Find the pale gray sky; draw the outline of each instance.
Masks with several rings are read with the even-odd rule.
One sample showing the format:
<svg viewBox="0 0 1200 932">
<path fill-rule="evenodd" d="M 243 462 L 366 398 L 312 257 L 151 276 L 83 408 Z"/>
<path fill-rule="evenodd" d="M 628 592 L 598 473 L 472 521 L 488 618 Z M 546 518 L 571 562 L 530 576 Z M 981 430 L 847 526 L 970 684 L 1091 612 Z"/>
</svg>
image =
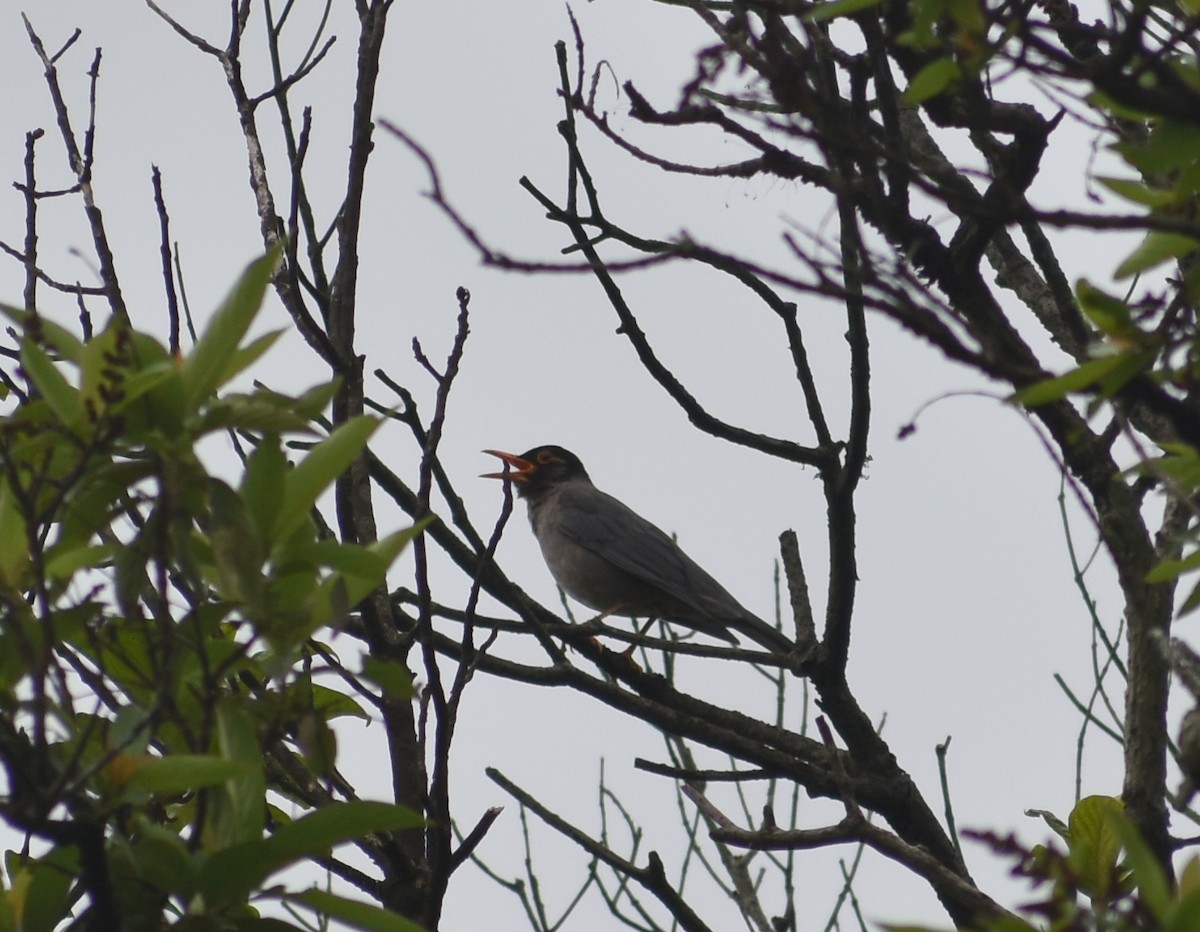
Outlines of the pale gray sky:
<svg viewBox="0 0 1200 932">
<path fill-rule="evenodd" d="M 1072 805 L 1077 717 L 1051 678 L 1057 672 L 1082 691 L 1090 681 L 1089 620 L 1072 581 L 1057 505 L 1058 471 L 1023 418 L 995 400 L 970 395 L 942 401 L 923 414 L 916 435 L 897 443 L 896 432 L 923 403 L 948 390 L 980 388 L 979 381 L 875 318 L 873 458 L 859 496 L 861 584 L 849 676 L 867 711 L 887 718 L 886 735 L 933 805 L 939 805 L 934 746 L 951 735 L 950 776 L 958 824 L 1044 837 L 1044 829 L 1021 813 L 1031 806 L 1066 814 Z M 581 275 L 532 278 L 488 271 L 426 199 L 424 170 L 401 145 L 377 134 L 362 253 L 359 343 L 370 370 L 381 366 L 432 404 L 432 388 L 412 360 L 409 343 L 417 335 L 433 360 L 443 359 L 453 332 L 456 285 L 472 291 L 472 331 L 441 454 L 481 527 L 489 527 L 501 501 L 499 484 L 474 478 L 492 463 L 478 451 L 559 443 L 580 455 L 596 482 L 668 530 L 748 607 L 769 618 L 778 532 L 798 531 L 818 612 L 823 611 L 824 507 L 816 476 L 701 436 L 641 370 L 594 281 Z M 193 311 L 210 309 L 260 246 L 238 128 L 220 71 L 135 0 L 26 0 L 22 6 L 51 49 L 80 25 L 83 39 L 60 68 L 81 127 L 92 47 L 103 46 L 95 186 L 112 236 L 128 305 L 139 326 L 163 326 L 157 226 L 149 181 L 152 162 L 161 168 Z M 553 42 L 571 38 L 565 8 L 555 1 L 443 2 L 396 5 L 376 112 L 414 135 L 437 160 L 448 195 L 493 243 L 520 257 L 553 258 L 564 240 L 516 183 L 524 173 L 554 196 L 565 185 Z M 456 812 L 469 825 L 486 807 L 509 802 L 481 773 L 493 765 L 593 832 L 599 762 L 648 831 L 643 850 L 673 851 L 676 836 L 672 787 L 631 769 L 634 756 L 663 759 L 659 738 L 578 696 L 479 680 L 464 703 L 454 769 Z M 625 293 L 666 360 L 712 409 L 729 420 L 807 442 L 806 422 L 775 320 L 748 295 L 716 277 L 669 268 L 623 278 Z M 770 181 L 729 182 L 664 178 L 590 137 L 584 145 L 610 216 L 641 234 L 664 237 L 682 230 L 765 260 L 785 257 L 777 237 L 787 221 L 820 228 L 827 208 L 801 187 Z M 575 4 L 593 65 L 601 57 L 663 107 L 673 102 L 706 33 L 689 13 L 639 0 Z M 43 185 L 67 178 L 45 88 L 15 8 L 0 27 L 0 179 L 20 178 L 24 131 L 46 126 L 38 163 Z M 328 219 L 342 172 L 354 45 L 350 3 L 336 2 L 336 49 L 298 95 L 314 106 L 314 144 L 307 170 L 318 210 Z M 927 887 L 876 855 L 867 854 L 856 888 L 868 919 L 946 921 Z M 516 901 L 467 868 L 454 880 L 443 928 L 524 928 Z M 802 299 L 802 321 L 833 418 L 844 411 L 844 324 L 837 308 Z M 91 254 L 75 203 L 49 207 L 40 254 L 60 278 L 92 279 L 71 248 Z M 1055 137 L 1050 168 L 1034 194 L 1046 203 L 1080 203 L 1089 140 L 1073 130 Z M 508 572 L 548 605 L 557 597 L 521 513 L 511 524 L 499 554 Z M 699 693 L 748 709 L 766 708 L 758 678 L 709 661 L 686 668 Z M 837 852 L 801 854 L 807 877 L 801 930 L 821 928 L 838 888 Z M 274 350 L 257 376 L 282 387 L 305 387 L 327 375 L 297 340 Z M 387 795 L 370 730 L 353 723 L 343 728 L 343 770 Z M 511 804 L 478 853 L 505 873 L 520 869 L 516 808 Z M 1119 793 L 1121 775 L 1115 750 L 1094 736 L 1088 747 L 1084 793 Z M 968 843 L 967 860 L 986 890 L 1011 904 L 1022 896 L 990 854 Z M 1088 241 L 1068 247 L 1069 275 L 1102 276 L 1122 247 Z M 194 29 L 219 41 L 226 31 L 224 4 L 164 3 Z M 583 869 L 584 859 L 548 833 L 537 833 L 548 876 Z M 384 425 L 374 446 L 403 470 L 415 460 L 404 428 Z M 6 185 L 0 200 L 0 238 L 18 245 L 23 232 L 20 196 Z M 1119 606 L 1106 565 L 1089 576 L 1103 619 L 1115 626 Z M 22 279 L 14 262 L 0 262 L 0 300 L 18 303 Z M 727 161 L 742 154 L 697 133 L 697 161 Z M 803 802 L 800 823 L 809 828 L 838 817 L 837 806 Z M 626 128 L 625 103 L 606 74 L 599 84 L 617 127 Z M 1094 534 L 1070 501 L 1078 550 L 1089 553 Z M 594 904 L 570 928 L 598 928 Z M 73 320 L 70 300 L 50 299 L 51 311 Z M 561 904 L 568 894 L 545 882 L 546 897 Z M 667 153 L 690 155 L 668 136 Z M 403 563 L 392 582 L 409 584 Z M 287 324 L 276 310 L 264 326 Z"/>
</svg>

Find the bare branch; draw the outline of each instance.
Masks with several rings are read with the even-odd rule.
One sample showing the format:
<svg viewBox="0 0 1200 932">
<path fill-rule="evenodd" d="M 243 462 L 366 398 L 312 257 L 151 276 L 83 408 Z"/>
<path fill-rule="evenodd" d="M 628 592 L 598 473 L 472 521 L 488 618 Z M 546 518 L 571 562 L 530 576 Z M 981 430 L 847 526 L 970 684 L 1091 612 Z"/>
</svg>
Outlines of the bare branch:
<svg viewBox="0 0 1200 932">
<path fill-rule="evenodd" d="M 548 825 L 578 845 L 589 854 L 640 885 L 659 900 L 681 928 L 697 932 L 709 932 L 710 927 L 705 924 L 667 880 L 660 857 L 655 852 L 651 852 L 643 868 L 619 856 L 609 848 L 591 837 L 545 806 L 532 795 L 518 786 L 494 768 L 487 768 L 486 775 L 521 804 Z"/>
<path fill-rule="evenodd" d="M 152 166 L 152 183 L 156 209 L 159 218 L 160 232 L 160 250 L 162 277 L 167 301 L 168 320 L 169 350 L 173 355 L 178 356 L 181 350 L 180 337 L 180 320 L 178 303 L 172 266 L 172 257 L 169 228 L 169 219 L 162 188 L 161 174 L 157 166 Z"/>
</svg>

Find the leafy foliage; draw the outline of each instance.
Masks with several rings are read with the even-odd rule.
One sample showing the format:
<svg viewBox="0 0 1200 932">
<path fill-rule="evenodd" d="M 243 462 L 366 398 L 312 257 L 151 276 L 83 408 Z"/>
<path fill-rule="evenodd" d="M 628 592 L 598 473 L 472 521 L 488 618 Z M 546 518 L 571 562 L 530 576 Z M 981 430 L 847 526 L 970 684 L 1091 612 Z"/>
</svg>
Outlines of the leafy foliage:
<svg viewBox="0 0 1200 932">
<path fill-rule="evenodd" d="M 285 921 L 260 919 L 257 904 L 271 898 L 372 929 L 413 929 L 406 920 L 329 892 L 294 888 L 285 870 L 323 857 L 335 845 L 418 827 L 422 820 L 403 806 L 363 801 L 331 802 L 314 809 L 314 788 L 333 774 L 336 745 L 329 721 L 341 715 L 368 715 L 355 697 L 313 682 L 321 663 L 339 664 L 329 647 L 312 640 L 318 630 L 345 625 L 350 609 L 384 582 L 387 569 L 415 532 L 408 528 L 369 546 L 331 541 L 313 518 L 315 502 L 362 451 L 377 422 L 365 416 L 348 420 L 290 463 L 285 437 L 308 436 L 338 386 L 325 383 L 295 398 L 263 389 L 221 392 L 270 348 L 281 333 L 248 338 L 279 256 L 273 251 L 249 266 L 185 358 L 175 358 L 155 339 L 116 315 L 87 343 L 29 309 L 2 308 L 20 330 L 20 360 L 29 388 L 11 393 L 0 427 L 0 753 L 9 784 L 0 814 L 9 824 L 47 843 L 4 855 L 8 884 L 0 901 L 0 932 L 51 930 L 68 921 L 78 927 L 150 929 L 175 921 L 190 928 L 291 928 Z M 206 437 L 227 432 L 243 456 L 239 481 L 228 481 L 211 472 L 199 450 Z M 390 700 L 409 698 L 393 682 Z"/>
<path fill-rule="evenodd" d="M 987 844 L 996 855 L 1013 861 L 1012 875 L 1028 880 L 1038 897 L 1023 906 L 1023 917 L 1007 916 L 983 922 L 979 932 L 1037 932 L 1044 929 L 1060 932 L 1084 932 L 1101 929 L 1116 932 L 1188 932 L 1200 924 L 1200 856 L 1192 856 L 1176 881 L 1169 878 L 1142 838 L 1123 813 L 1119 798 L 1094 795 L 1083 799 L 1073 809 L 1066 824 L 1049 813 L 1038 812 L 1063 840 L 1065 850 L 1049 843 L 1026 847 L 1013 836 L 1001 836 L 989 833 L 967 833 Z M 929 932 L 912 927 L 892 927 L 893 932 Z"/>
<path fill-rule="evenodd" d="M 1161 454 L 1147 452 L 1137 468 L 1149 479 L 1160 483 L 1179 502 L 1193 501 L 1200 484 L 1200 434 L 1186 401 L 1200 377 L 1200 338 L 1192 310 L 1200 293 L 1200 241 L 1194 233 L 1195 202 L 1200 191 L 1200 131 L 1193 114 L 1170 112 L 1164 108 L 1138 108 L 1096 89 L 1088 99 L 1100 119 L 1126 130 L 1112 146 L 1132 173 L 1123 177 L 1100 177 L 1100 183 L 1136 208 L 1139 225 L 1146 230 L 1141 243 L 1119 263 L 1112 277 L 1131 280 L 1128 291 L 1120 296 L 1107 293 L 1087 279 L 1080 279 L 1074 288 L 1078 305 L 1098 333 L 1089 358 L 1059 376 L 1030 384 L 1015 393 L 1014 400 L 1029 406 L 1045 405 L 1073 395 L 1086 395 L 1093 404 L 1119 399 L 1149 408 L 1162 415 L 1179 443 L 1160 443 Z M 1147 89 L 1178 81 L 1180 87 L 1200 88 L 1200 64 L 1194 56 L 1165 52 L 1159 65 L 1158 79 L 1145 78 Z M 1200 549 L 1194 536 L 1182 542 L 1182 556 L 1162 561 L 1148 579 L 1152 582 L 1167 582 L 1200 566 Z M 1184 613 L 1200 606 L 1200 589 L 1197 585 L 1183 603 Z M 1173 271 L 1164 275 L 1161 268 L 1169 264 Z"/>
</svg>

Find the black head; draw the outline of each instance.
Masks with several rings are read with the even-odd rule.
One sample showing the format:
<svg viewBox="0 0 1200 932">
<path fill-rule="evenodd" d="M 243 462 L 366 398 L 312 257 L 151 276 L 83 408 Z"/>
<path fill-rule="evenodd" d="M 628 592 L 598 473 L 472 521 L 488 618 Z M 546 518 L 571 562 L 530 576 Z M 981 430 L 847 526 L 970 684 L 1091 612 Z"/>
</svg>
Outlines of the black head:
<svg viewBox="0 0 1200 932">
<path fill-rule="evenodd" d="M 483 477 L 512 480 L 519 495 L 524 496 L 529 495 L 536 496 L 554 486 L 575 479 L 590 480 L 582 463 L 574 454 L 559 446 L 546 445 L 533 448 L 519 456 L 496 450 L 484 450 L 489 454 L 499 457 L 510 467 L 510 471 L 483 474 Z"/>
</svg>

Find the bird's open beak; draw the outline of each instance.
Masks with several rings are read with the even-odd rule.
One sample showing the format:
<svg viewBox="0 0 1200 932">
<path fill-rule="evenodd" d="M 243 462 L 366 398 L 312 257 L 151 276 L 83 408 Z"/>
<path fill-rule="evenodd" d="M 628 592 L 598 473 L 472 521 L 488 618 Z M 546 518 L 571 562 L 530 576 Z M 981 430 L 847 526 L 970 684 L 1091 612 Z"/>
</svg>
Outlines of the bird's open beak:
<svg viewBox="0 0 1200 932">
<path fill-rule="evenodd" d="M 535 464 L 516 455 L 501 451 L 488 449 L 483 452 L 500 458 L 510 469 L 506 471 L 480 474 L 484 478 L 510 479 L 516 481 L 526 481 L 536 469 Z"/>
</svg>

